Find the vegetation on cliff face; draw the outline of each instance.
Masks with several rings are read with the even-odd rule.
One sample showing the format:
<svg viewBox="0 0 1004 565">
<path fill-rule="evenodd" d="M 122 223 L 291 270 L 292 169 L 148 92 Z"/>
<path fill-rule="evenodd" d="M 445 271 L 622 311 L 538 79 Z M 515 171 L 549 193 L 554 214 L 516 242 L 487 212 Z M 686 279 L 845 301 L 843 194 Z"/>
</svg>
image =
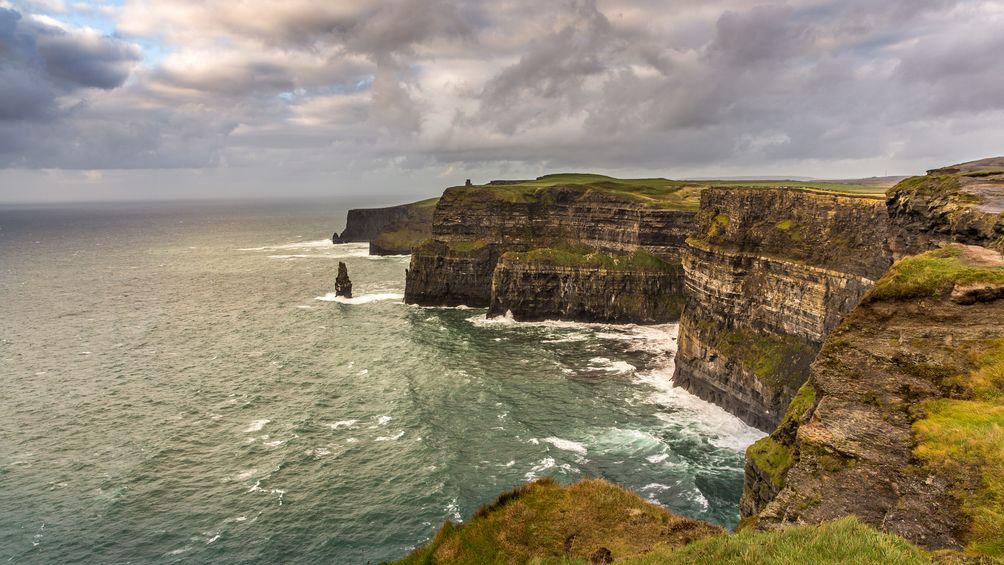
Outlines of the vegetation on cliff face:
<svg viewBox="0 0 1004 565">
<path fill-rule="evenodd" d="M 494 503 L 484 507 L 466 524 L 457 525 L 447 522 L 428 545 L 418 549 L 398 563 L 409 565 L 444 563 L 464 564 L 573 562 L 602 559 L 604 555 L 618 562 L 654 549 L 677 547 L 695 540 L 723 534 L 724 530 L 703 522 L 674 515 L 623 488 L 602 480 L 587 480 L 563 487 L 551 479 L 543 479 L 500 495 Z"/>
<path fill-rule="evenodd" d="M 794 463 L 794 441 L 793 433 L 801 423 L 805 421 L 808 412 L 815 404 L 816 396 L 814 387 L 808 381 L 800 389 L 789 405 L 781 424 L 775 432 L 757 441 L 748 448 L 746 454 L 747 460 L 758 468 L 761 472 L 767 476 L 775 488 L 781 488 L 784 484 L 784 477 L 788 470 Z"/>
<path fill-rule="evenodd" d="M 621 255 L 612 255 L 598 252 L 586 246 L 567 246 L 563 247 L 537 248 L 526 252 L 510 252 L 504 255 L 502 259 L 552 266 L 601 269 L 618 271 L 678 272 L 682 267 L 665 261 L 649 253 L 638 251 Z"/>
<path fill-rule="evenodd" d="M 494 503 L 482 508 L 467 524 L 457 525 L 447 522 L 430 543 L 416 550 L 398 563 L 402 565 L 526 563 L 548 564 L 624 563 L 630 565 L 714 563 L 727 564 L 884 564 L 893 563 L 906 565 L 931 563 L 925 552 L 896 536 L 882 533 L 850 518 L 813 526 L 795 527 L 776 532 L 745 531 L 729 535 L 709 524 L 674 515 L 615 485 L 600 480 L 589 480 L 562 487 L 550 479 L 545 479 L 502 494 Z"/>
<path fill-rule="evenodd" d="M 409 254 L 413 248 L 432 237 L 432 220 L 436 205 L 439 201 L 439 197 L 404 205 L 405 210 L 403 216 L 383 227 L 371 241 L 371 254 Z"/>
<path fill-rule="evenodd" d="M 816 349 L 796 336 L 769 333 L 741 327 L 727 328 L 715 327 L 710 321 L 699 321 L 695 323 L 703 335 L 709 338 L 708 344 L 720 354 L 756 375 L 760 380 L 776 387 L 790 386 L 792 391 L 804 381 L 804 375 L 809 363 L 816 353 Z"/>
<path fill-rule="evenodd" d="M 949 398 L 927 401 L 922 408 L 927 416 L 914 424 L 913 429 L 918 441 L 915 454 L 929 466 L 948 476 L 955 477 L 957 492 L 962 501 L 962 511 L 971 519 L 968 549 L 977 554 L 1004 557 L 1004 338 L 989 342 L 972 353 L 974 369 L 966 375 L 953 381 L 963 389 L 964 398 Z"/>
</svg>

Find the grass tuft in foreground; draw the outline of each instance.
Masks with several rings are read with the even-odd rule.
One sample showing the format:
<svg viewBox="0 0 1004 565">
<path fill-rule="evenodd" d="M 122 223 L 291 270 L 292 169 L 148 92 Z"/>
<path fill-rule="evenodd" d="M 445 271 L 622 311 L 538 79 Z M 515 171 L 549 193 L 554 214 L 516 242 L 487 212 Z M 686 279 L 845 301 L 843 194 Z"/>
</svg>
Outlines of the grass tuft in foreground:
<svg viewBox="0 0 1004 565">
<path fill-rule="evenodd" d="M 482 509 L 467 523 L 460 526 L 447 522 L 428 545 L 416 550 L 398 563 L 411 565 L 443 563 L 462 564 L 586 562 L 598 555 L 609 555 L 617 562 L 650 551 L 656 547 L 671 548 L 710 536 L 722 535 L 724 531 L 707 523 L 674 515 L 621 487 L 602 480 L 587 480 L 563 487 L 551 479 L 544 479 L 503 494 L 492 504 Z"/>
<path fill-rule="evenodd" d="M 803 564 L 826 565 L 864 564 L 885 565 L 890 564 L 907 565 L 932 563 L 925 552 L 898 536 L 883 533 L 864 524 L 852 517 L 812 526 L 791 527 L 780 531 L 763 532 L 748 530 L 732 535 L 715 537 L 698 541 L 675 550 L 658 550 L 644 556 L 623 561 L 627 565 L 728 564 L 761 565 L 799 565 Z"/>
</svg>

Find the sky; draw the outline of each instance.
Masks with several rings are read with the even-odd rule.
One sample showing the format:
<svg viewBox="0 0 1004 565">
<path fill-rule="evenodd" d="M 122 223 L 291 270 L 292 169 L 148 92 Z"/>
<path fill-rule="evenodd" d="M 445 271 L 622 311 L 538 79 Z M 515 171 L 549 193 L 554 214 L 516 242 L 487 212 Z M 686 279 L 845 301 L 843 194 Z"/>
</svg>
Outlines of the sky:
<svg viewBox="0 0 1004 565">
<path fill-rule="evenodd" d="M 791 0 L 787 2 L 724 0 L 293 0 L 105 0 L 0 0 L 0 202 L 305 196 L 362 197 L 385 202 L 429 196 L 467 179 L 528 178 L 561 171 L 592 171 L 619 176 L 724 177 L 773 175 L 842 178 L 923 173 L 925 169 L 1004 153 L 1004 0 Z"/>
</svg>

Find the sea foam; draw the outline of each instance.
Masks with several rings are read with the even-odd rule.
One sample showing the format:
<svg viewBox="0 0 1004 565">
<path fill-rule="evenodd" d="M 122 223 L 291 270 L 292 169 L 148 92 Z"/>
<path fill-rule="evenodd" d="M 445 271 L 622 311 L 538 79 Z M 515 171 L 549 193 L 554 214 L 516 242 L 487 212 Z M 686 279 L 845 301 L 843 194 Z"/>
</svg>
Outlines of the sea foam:
<svg viewBox="0 0 1004 565">
<path fill-rule="evenodd" d="M 334 293 L 328 293 L 323 296 L 315 298 L 315 300 L 327 302 L 334 302 L 351 305 L 358 305 L 381 301 L 396 300 L 400 301 L 404 298 L 403 294 L 395 293 L 387 293 L 367 294 L 356 297 L 349 298 L 338 296 Z"/>
</svg>

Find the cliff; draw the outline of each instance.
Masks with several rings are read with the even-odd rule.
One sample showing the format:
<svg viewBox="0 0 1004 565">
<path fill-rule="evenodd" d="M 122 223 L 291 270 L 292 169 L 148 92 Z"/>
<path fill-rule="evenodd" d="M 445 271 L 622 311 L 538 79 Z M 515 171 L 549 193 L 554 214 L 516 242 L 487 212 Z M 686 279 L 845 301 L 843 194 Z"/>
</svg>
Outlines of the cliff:
<svg viewBox="0 0 1004 565">
<path fill-rule="evenodd" d="M 932 170 L 925 176 L 906 179 L 891 189 L 888 194 L 888 204 L 891 221 L 894 227 L 892 243 L 898 257 L 932 249 L 944 243 L 954 241 L 1004 250 L 1004 157 L 996 157 Z"/>
<path fill-rule="evenodd" d="M 345 231 L 332 237 L 332 243 L 370 242 L 370 255 L 385 255 L 408 254 L 415 245 L 431 237 L 432 233 L 432 218 L 438 198 L 434 198 L 413 203 L 384 208 L 354 209 L 348 211 Z"/>
<path fill-rule="evenodd" d="M 977 556 L 1004 556 L 1004 376 L 1004 256 L 987 248 L 955 245 L 898 261 L 829 338 L 812 366 L 810 376 L 781 424 L 771 435 L 748 448 L 743 511 L 747 524 L 768 530 L 791 524 L 819 523 L 848 514 L 931 549 L 951 549 Z"/>
<path fill-rule="evenodd" d="M 490 307 L 490 316 L 510 312 L 519 320 L 554 318 L 587 321 L 665 321 L 677 319 L 682 298 L 682 270 L 678 269 L 680 249 L 691 228 L 697 202 L 695 190 L 684 183 L 655 179 L 622 180 L 594 175 L 555 175 L 530 181 L 447 188 L 433 215 L 433 240 L 415 249 L 407 276 L 405 302 L 423 305 L 461 305 Z"/>
<path fill-rule="evenodd" d="M 709 188 L 703 192 L 693 237 L 688 239 L 682 257 L 688 302 L 682 317 L 674 383 L 734 413 L 748 423 L 765 430 L 774 429 L 802 382 L 823 340 L 889 266 L 892 257 L 887 245 L 887 212 L 881 199 L 798 189 L 792 188 Z"/>
<path fill-rule="evenodd" d="M 685 300 L 679 291 L 682 271 L 678 263 L 670 263 L 643 252 L 614 256 L 598 253 L 578 253 L 555 249 L 536 249 L 527 253 L 507 252 L 501 258 L 493 272 L 489 317 L 511 313 L 520 320 L 585 320 L 608 323 L 657 323 L 679 318 Z"/>
</svg>

